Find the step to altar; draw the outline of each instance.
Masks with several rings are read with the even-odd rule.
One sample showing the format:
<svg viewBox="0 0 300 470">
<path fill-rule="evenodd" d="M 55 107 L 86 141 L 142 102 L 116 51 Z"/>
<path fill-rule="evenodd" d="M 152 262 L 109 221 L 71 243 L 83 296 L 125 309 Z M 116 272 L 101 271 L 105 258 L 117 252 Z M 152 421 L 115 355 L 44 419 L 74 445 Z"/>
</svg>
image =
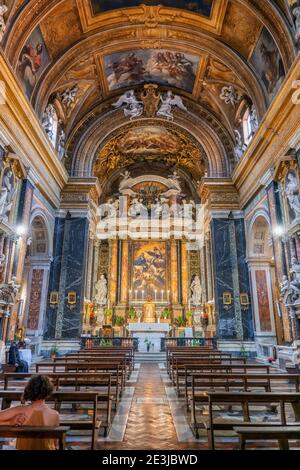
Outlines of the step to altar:
<svg viewBox="0 0 300 470">
<path fill-rule="evenodd" d="M 135 355 L 135 363 L 146 363 L 144 362 L 151 363 L 158 363 L 165 362 L 166 360 L 166 353 L 152 352 L 141 352 L 143 353 L 136 352 Z"/>
</svg>

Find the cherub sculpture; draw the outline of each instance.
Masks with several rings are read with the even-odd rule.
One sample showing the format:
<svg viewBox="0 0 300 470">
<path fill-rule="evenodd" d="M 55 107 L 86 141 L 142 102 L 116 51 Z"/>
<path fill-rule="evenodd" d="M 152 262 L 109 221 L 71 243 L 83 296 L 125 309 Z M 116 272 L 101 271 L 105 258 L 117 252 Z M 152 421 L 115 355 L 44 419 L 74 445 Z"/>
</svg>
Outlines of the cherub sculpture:
<svg viewBox="0 0 300 470">
<path fill-rule="evenodd" d="M 165 97 L 162 96 L 164 95 L 160 95 L 160 99 L 161 103 L 159 110 L 157 112 L 157 116 L 165 117 L 169 120 L 174 120 L 174 116 L 172 112 L 172 108 L 175 106 L 179 107 L 182 111 L 187 111 L 187 109 L 183 103 L 182 98 L 177 95 L 173 95 L 172 91 L 168 91 Z"/>
<path fill-rule="evenodd" d="M 118 100 L 118 101 L 112 104 L 113 107 L 118 109 L 124 105 L 125 105 L 124 109 L 124 113 L 125 117 L 130 117 L 130 121 L 131 120 L 142 115 L 144 110 L 144 107 L 142 102 L 137 100 L 136 96 L 135 95 L 134 90 L 130 90 L 123 94 Z"/>
</svg>

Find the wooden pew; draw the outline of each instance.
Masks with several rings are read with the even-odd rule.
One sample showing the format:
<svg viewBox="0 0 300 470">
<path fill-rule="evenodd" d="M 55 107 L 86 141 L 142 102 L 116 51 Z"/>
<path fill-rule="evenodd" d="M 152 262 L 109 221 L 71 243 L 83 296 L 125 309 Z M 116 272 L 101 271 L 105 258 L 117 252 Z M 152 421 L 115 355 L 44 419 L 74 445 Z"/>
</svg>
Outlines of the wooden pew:
<svg viewBox="0 0 300 470">
<path fill-rule="evenodd" d="M 103 362 L 107 363 L 119 361 L 123 364 L 124 374 L 124 379 L 129 378 L 132 371 L 132 363 L 130 358 L 125 355 L 112 354 L 112 355 L 99 356 L 97 355 L 93 356 L 81 355 L 73 355 L 58 357 L 54 358 L 54 362 L 60 363 L 64 363 L 68 362 L 75 363 L 79 362 L 82 363 L 90 363 Z"/>
<path fill-rule="evenodd" d="M 80 404 L 92 404 L 92 420 L 77 420 L 73 421 L 69 420 L 61 420 L 60 423 L 63 426 L 68 426 L 72 430 L 91 430 L 92 434 L 91 450 L 95 450 L 97 441 L 97 433 L 102 423 L 97 419 L 98 397 L 98 392 L 90 391 L 86 392 L 76 391 L 72 392 L 56 391 L 46 400 L 49 403 L 54 403 L 55 410 L 59 411 L 63 403 Z M 23 393 L 22 391 L 0 391 L 0 400 L 2 397 L 2 410 L 10 407 L 13 402 L 21 402 Z"/>
<path fill-rule="evenodd" d="M 242 358 L 225 358 L 214 356 L 213 357 L 207 356 L 196 356 L 192 358 L 188 357 L 189 358 L 184 358 L 180 356 L 174 356 L 174 363 L 172 367 L 172 376 L 171 376 L 173 384 L 176 386 L 177 394 L 180 395 L 180 379 L 183 379 L 183 383 L 185 383 L 185 376 L 186 378 L 185 370 L 185 366 L 189 364 L 193 364 L 198 363 L 198 364 L 205 363 L 229 365 L 243 365 L 247 363 L 246 359 Z"/>
<path fill-rule="evenodd" d="M 41 373 L 41 368 L 53 369 L 49 372 L 49 370 L 42 372 L 47 375 L 52 373 L 59 372 L 59 373 L 63 372 L 68 373 L 73 372 L 104 372 L 108 373 L 112 376 L 112 380 L 115 385 L 116 389 L 116 408 L 119 402 L 123 391 L 125 387 L 124 366 L 122 362 L 116 361 L 118 362 L 77 362 L 73 363 L 69 362 L 52 362 L 36 363 L 36 373 Z M 58 370 L 60 367 L 62 370 Z"/>
<path fill-rule="evenodd" d="M 271 424 L 267 423 L 269 427 L 278 426 L 287 426 L 287 421 L 285 409 L 286 404 L 290 403 L 293 407 L 294 411 L 295 419 L 294 425 L 300 425 L 300 414 L 299 407 L 300 397 L 299 393 L 275 393 L 233 392 L 227 392 L 223 393 L 217 392 L 205 392 L 208 397 L 209 409 L 209 422 L 205 424 L 207 431 L 209 448 L 214 451 L 215 447 L 214 431 L 232 431 L 236 427 L 242 428 L 245 427 L 254 427 L 258 428 L 266 425 L 266 423 L 251 423 L 249 405 L 253 404 L 257 406 L 267 406 L 274 403 L 278 403 L 280 407 L 280 419 L 278 423 Z M 214 418 L 214 406 L 226 405 L 224 404 L 239 404 L 242 408 L 244 421 L 237 423 L 237 421 L 224 420 L 223 422 L 216 422 Z"/>
<path fill-rule="evenodd" d="M 219 351 L 217 351 L 210 349 L 197 348 L 181 349 L 175 348 L 177 349 L 171 350 L 167 349 L 166 356 L 166 364 L 167 372 L 170 376 L 171 364 L 173 355 L 178 355 L 191 356 L 191 357 L 195 355 L 207 355 L 215 353 L 219 354 Z"/>
<path fill-rule="evenodd" d="M 198 429 L 203 428 L 203 424 L 197 422 L 196 407 L 197 403 L 203 405 L 207 405 L 206 396 L 203 392 L 215 391 L 222 392 L 234 392 L 236 388 L 242 388 L 243 392 L 251 391 L 251 389 L 263 388 L 265 392 L 272 392 L 272 384 L 281 380 L 293 382 L 295 388 L 295 392 L 299 392 L 299 375 L 281 374 L 235 374 L 231 373 L 227 374 L 191 374 L 191 392 L 186 399 L 188 403 L 191 402 L 191 423 L 196 436 L 198 438 Z M 282 392 L 285 387 L 290 384 L 286 383 L 282 387 Z M 189 405 L 186 409 L 189 410 Z"/>
<path fill-rule="evenodd" d="M 278 440 L 280 450 L 289 450 L 289 445 L 288 441 L 293 440 L 300 439 L 300 426 L 293 425 L 285 426 L 271 427 L 266 425 L 260 428 L 258 427 L 235 427 L 234 430 L 238 435 L 240 444 L 240 450 L 246 450 L 246 442 L 249 440 L 262 441 L 264 442 L 268 440 Z"/>
<path fill-rule="evenodd" d="M 104 429 L 104 436 L 107 436 L 112 423 L 112 403 L 116 401 L 116 397 L 112 393 L 112 385 L 116 385 L 116 383 L 112 382 L 112 378 L 111 374 L 99 373 L 51 373 L 46 375 L 51 379 L 56 391 L 62 390 L 66 387 L 71 387 L 75 389 L 75 391 L 80 391 L 81 387 L 90 387 L 94 390 L 96 386 L 105 390 L 97 391 L 98 395 L 98 406 L 103 403 L 105 408 L 101 408 L 104 415 L 102 420 L 101 418 L 101 425 Z M 36 374 L 24 373 L 19 374 L 15 373 L 8 373 L 3 375 L 4 390 L 9 390 L 9 386 L 10 382 L 21 379 L 25 381 L 20 383 L 23 388 L 29 379 Z"/>
<path fill-rule="evenodd" d="M 222 364 L 208 363 L 204 364 L 198 361 L 197 363 L 184 364 L 185 374 L 185 381 L 184 385 L 185 389 L 185 399 L 188 407 L 188 387 L 192 385 L 192 381 L 191 377 L 192 373 L 197 374 L 208 374 L 213 373 L 218 374 L 241 373 L 245 374 L 249 372 L 253 374 L 269 374 L 271 366 L 263 364 L 248 364 L 247 362 L 240 364 Z"/>
<path fill-rule="evenodd" d="M 103 355 L 105 358 L 105 355 L 113 354 L 117 353 L 122 354 L 124 354 L 131 359 L 133 369 L 134 367 L 134 363 L 135 357 L 134 348 L 130 347 L 114 347 L 116 348 L 100 347 L 102 348 L 92 349 L 84 349 L 77 352 L 68 353 L 67 356 L 70 355 L 75 355 L 77 354 L 82 355 L 86 355 L 90 356 L 95 355 Z"/>
<path fill-rule="evenodd" d="M 18 438 L 27 439 L 31 438 L 36 439 L 54 439 L 58 441 L 59 446 L 58 448 L 60 451 L 65 450 L 65 440 L 66 434 L 71 428 L 66 426 L 52 427 L 37 427 L 23 426 L 19 427 L 3 426 L 0 425 L 0 438 Z M 3 443 L 0 443 L 0 446 L 3 447 Z"/>
</svg>

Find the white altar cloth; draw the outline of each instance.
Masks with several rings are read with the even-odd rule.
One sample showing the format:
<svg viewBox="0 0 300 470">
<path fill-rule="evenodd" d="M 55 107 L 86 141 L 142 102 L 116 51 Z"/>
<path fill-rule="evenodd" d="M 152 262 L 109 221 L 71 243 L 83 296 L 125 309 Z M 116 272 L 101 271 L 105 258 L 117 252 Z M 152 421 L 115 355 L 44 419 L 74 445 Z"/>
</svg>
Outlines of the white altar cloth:
<svg viewBox="0 0 300 470">
<path fill-rule="evenodd" d="M 142 323 L 130 323 L 128 326 L 129 331 L 132 332 L 159 332 L 168 333 L 170 329 L 170 324 L 168 323 L 146 323 L 140 322 Z"/>
<path fill-rule="evenodd" d="M 147 352 L 147 342 L 152 342 L 150 352 L 160 352 L 161 348 L 161 339 L 167 336 L 171 327 L 169 323 L 130 323 L 128 327 L 129 332 L 131 333 L 133 337 L 139 339 L 139 344 L 138 348 L 139 352 Z"/>
</svg>

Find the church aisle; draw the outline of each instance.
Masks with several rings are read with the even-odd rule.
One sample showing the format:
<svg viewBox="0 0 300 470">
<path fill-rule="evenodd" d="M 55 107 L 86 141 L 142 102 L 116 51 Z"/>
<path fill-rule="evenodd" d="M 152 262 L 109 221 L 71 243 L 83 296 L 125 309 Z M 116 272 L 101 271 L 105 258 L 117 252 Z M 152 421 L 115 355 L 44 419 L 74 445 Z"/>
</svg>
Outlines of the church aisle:
<svg viewBox="0 0 300 470">
<path fill-rule="evenodd" d="M 141 367 L 137 383 L 135 385 L 135 392 L 123 442 L 113 443 L 100 443 L 100 449 L 125 450 L 151 450 L 162 449 L 174 450 L 199 448 L 199 444 L 182 444 L 178 442 L 171 412 L 167 397 L 165 391 L 165 385 L 162 380 L 158 364 L 141 364 Z"/>
</svg>

